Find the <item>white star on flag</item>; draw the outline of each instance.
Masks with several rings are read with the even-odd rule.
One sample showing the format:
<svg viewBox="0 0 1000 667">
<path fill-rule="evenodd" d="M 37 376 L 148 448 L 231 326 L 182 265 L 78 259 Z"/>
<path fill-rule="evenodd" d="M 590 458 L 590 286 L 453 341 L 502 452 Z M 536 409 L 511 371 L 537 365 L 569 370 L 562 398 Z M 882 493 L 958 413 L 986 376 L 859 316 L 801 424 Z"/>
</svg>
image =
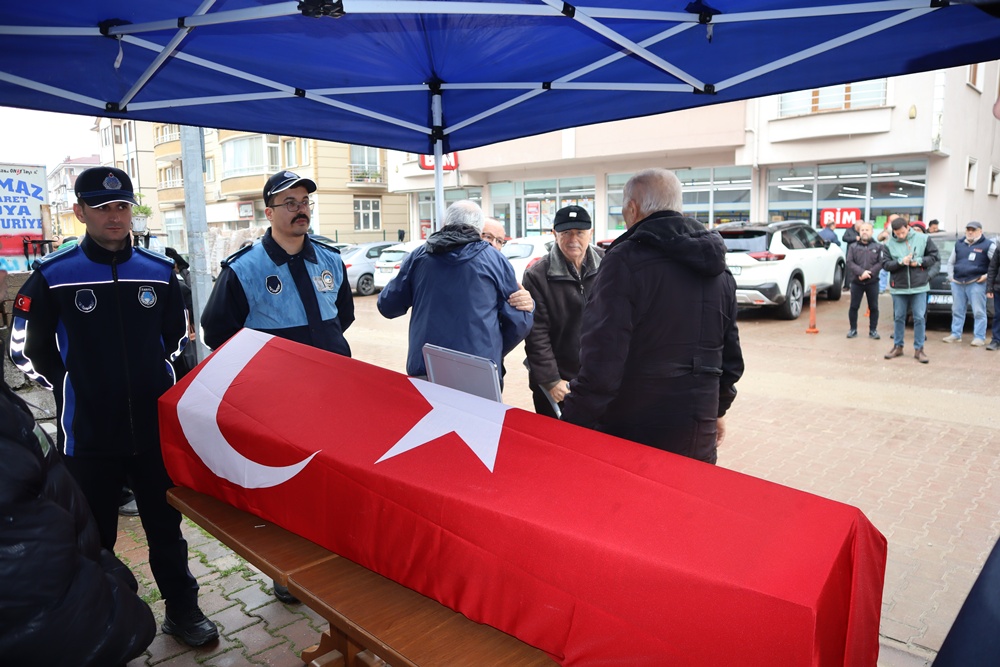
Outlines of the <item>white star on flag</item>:
<svg viewBox="0 0 1000 667">
<path fill-rule="evenodd" d="M 420 446 L 452 432 L 459 436 L 492 473 L 493 470 L 506 411 L 512 407 L 494 401 L 415 378 L 408 379 L 432 406 L 431 410 L 375 463 L 380 462 Z"/>
</svg>

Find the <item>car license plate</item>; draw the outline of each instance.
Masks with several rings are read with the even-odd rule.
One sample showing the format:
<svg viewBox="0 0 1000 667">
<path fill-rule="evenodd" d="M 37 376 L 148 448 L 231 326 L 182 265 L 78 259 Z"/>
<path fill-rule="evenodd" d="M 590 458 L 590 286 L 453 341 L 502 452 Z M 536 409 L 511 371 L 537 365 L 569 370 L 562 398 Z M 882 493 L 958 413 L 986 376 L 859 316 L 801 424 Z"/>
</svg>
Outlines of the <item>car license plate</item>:
<svg viewBox="0 0 1000 667">
<path fill-rule="evenodd" d="M 392 267 L 380 267 L 380 272 L 386 274 L 392 273 L 393 269 Z"/>
<path fill-rule="evenodd" d="M 736 276 L 741 274 L 741 267 L 739 266 L 728 266 L 728 268 L 732 274 L 732 275 Z"/>
<path fill-rule="evenodd" d="M 951 305 L 953 302 L 953 297 L 950 295 L 929 295 L 929 303 L 934 304 L 942 304 Z"/>
</svg>

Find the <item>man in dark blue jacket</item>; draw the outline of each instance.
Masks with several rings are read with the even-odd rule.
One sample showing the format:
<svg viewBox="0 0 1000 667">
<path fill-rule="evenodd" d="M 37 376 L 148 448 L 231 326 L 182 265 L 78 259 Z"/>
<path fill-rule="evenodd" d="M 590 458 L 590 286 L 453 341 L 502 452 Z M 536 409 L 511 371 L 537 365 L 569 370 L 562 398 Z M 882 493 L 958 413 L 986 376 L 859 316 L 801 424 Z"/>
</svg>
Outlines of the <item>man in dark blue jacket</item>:
<svg viewBox="0 0 1000 667">
<path fill-rule="evenodd" d="M 218 639 L 218 629 L 197 606 L 198 585 L 188 568 L 188 548 L 180 530 L 181 516 L 166 500 L 166 491 L 173 486 L 162 461 L 156 400 L 175 382 L 175 363 L 188 339 L 188 319 L 173 262 L 166 257 L 131 245 L 131 206 L 136 203 L 131 182 L 126 172 L 105 166 L 85 170 L 74 183 L 77 199 L 73 212 L 87 228 L 82 242 L 53 253 L 41 260 L 16 297 L 11 342 L 11 359 L 29 378 L 54 391 L 58 415 L 58 445 L 96 520 L 102 547 L 112 552 L 116 541 L 120 492 L 126 481 L 134 493 L 149 546 L 151 571 L 167 606 L 163 630 L 195 647 Z"/>
<path fill-rule="evenodd" d="M 406 369 L 409 375 L 418 377 L 427 375 L 422 353 L 424 343 L 428 343 L 491 359 L 500 368 L 503 357 L 525 338 L 532 325 L 532 313 L 516 309 L 507 299 L 520 289 L 509 261 L 482 239 L 483 215 L 478 205 L 470 201 L 460 201 L 451 205 L 446 213 L 444 227 L 430 236 L 426 244 L 412 253 L 404 260 L 399 273 L 380 293 L 377 304 L 380 312 L 387 318 L 399 317 L 412 308 L 409 330 L 409 345 Z"/>
<path fill-rule="evenodd" d="M 947 343 L 961 342 L 968 307 L 971 303 L 974 320 L 972 346 L 978 347 L 986 345 L 987 311 L 988 273 L 991 260 L 996 251 L 996 243 L 988 239 L 983 235 L 981 222 L 973 221 L 966 224 L 966 237 L 956 243 L 948 261 L 948 266 L 952 296 L 952 314 L 951 333 L 942 340 Z"/>
<path fill-rule="evenodd" d="M 724 416 L 736 397 L 735 385 L 744 369 L 736 319 L 735 279 L 727 269 L 725 244 L 719 235 L 681 213 L 682 187 L 674 173 L 661 169 L 648 169 L 633 176 L 624 187 L 623 215 L 628 231 L 616 239 L 605 255 L 583 315 L 579 375 L 571 383 L 563 408 L 563 420 L 712 464 L 717 461 L 717 445 L 724 437 Z"/>
</svg>

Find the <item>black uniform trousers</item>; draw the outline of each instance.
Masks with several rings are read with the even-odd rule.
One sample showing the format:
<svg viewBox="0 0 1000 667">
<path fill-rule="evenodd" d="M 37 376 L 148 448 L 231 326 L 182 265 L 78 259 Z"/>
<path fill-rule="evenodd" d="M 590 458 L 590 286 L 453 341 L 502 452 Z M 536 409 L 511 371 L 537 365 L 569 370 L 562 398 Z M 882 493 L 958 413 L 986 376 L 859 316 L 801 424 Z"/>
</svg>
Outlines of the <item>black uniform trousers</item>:
<svg viewBox="0 0 1000 667">
<path fill-rule="evenodd" d="M 879 318 L 878 297 L 879 292 L 878 278 L 876 276 L 863 283 L 853 280 L 850 285 L 850 304 L 848 312 L 850 330 L 856 330 L 858 323 L 858 314 L 862 296 L 866 296 L 869 312 L 869 328 L 871 332 L 877 330 Z"/>
<path fill-rule="evenodd" d="M 197 606 L 198 583 L 188 568 L 188 546 L 180 530 L 181 514 L 166 501 L 166 491 L 174 486 L 165 468 L 159 447 L 138 455 L 123 457 L 93 457 L 63 456 L 64 462 L 86 497 L 97 524 L 102 547 L 113 553 L 118 531 L 118 510 L 122 485 L 127 484 L 133 491 L 148 544 L 150 569 L 171 615 L 183 613 Z"/>
</svg>

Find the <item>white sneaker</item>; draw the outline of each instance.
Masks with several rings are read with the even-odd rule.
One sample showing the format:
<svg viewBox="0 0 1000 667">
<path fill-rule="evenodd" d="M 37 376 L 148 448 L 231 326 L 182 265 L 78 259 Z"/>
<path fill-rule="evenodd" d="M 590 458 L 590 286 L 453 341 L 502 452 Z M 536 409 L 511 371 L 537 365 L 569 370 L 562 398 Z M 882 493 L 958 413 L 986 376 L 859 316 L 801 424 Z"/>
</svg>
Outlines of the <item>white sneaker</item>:
<svg viewBox="0 0 1000 667">
<path fill-rule="evenodd" d="M 946 343 L 950 343 L 961 342 L 961 337 L 955 336 L 953 333 L 948 335 L 941 340 Z"/>
<path fill-rule="evenodd" d="M 986 345 L 984 344 L 986 344 L 984 339 L 975 339 L 971 342 L 971 346 L 976 347 L 981 347 Z"/>
</svg>

